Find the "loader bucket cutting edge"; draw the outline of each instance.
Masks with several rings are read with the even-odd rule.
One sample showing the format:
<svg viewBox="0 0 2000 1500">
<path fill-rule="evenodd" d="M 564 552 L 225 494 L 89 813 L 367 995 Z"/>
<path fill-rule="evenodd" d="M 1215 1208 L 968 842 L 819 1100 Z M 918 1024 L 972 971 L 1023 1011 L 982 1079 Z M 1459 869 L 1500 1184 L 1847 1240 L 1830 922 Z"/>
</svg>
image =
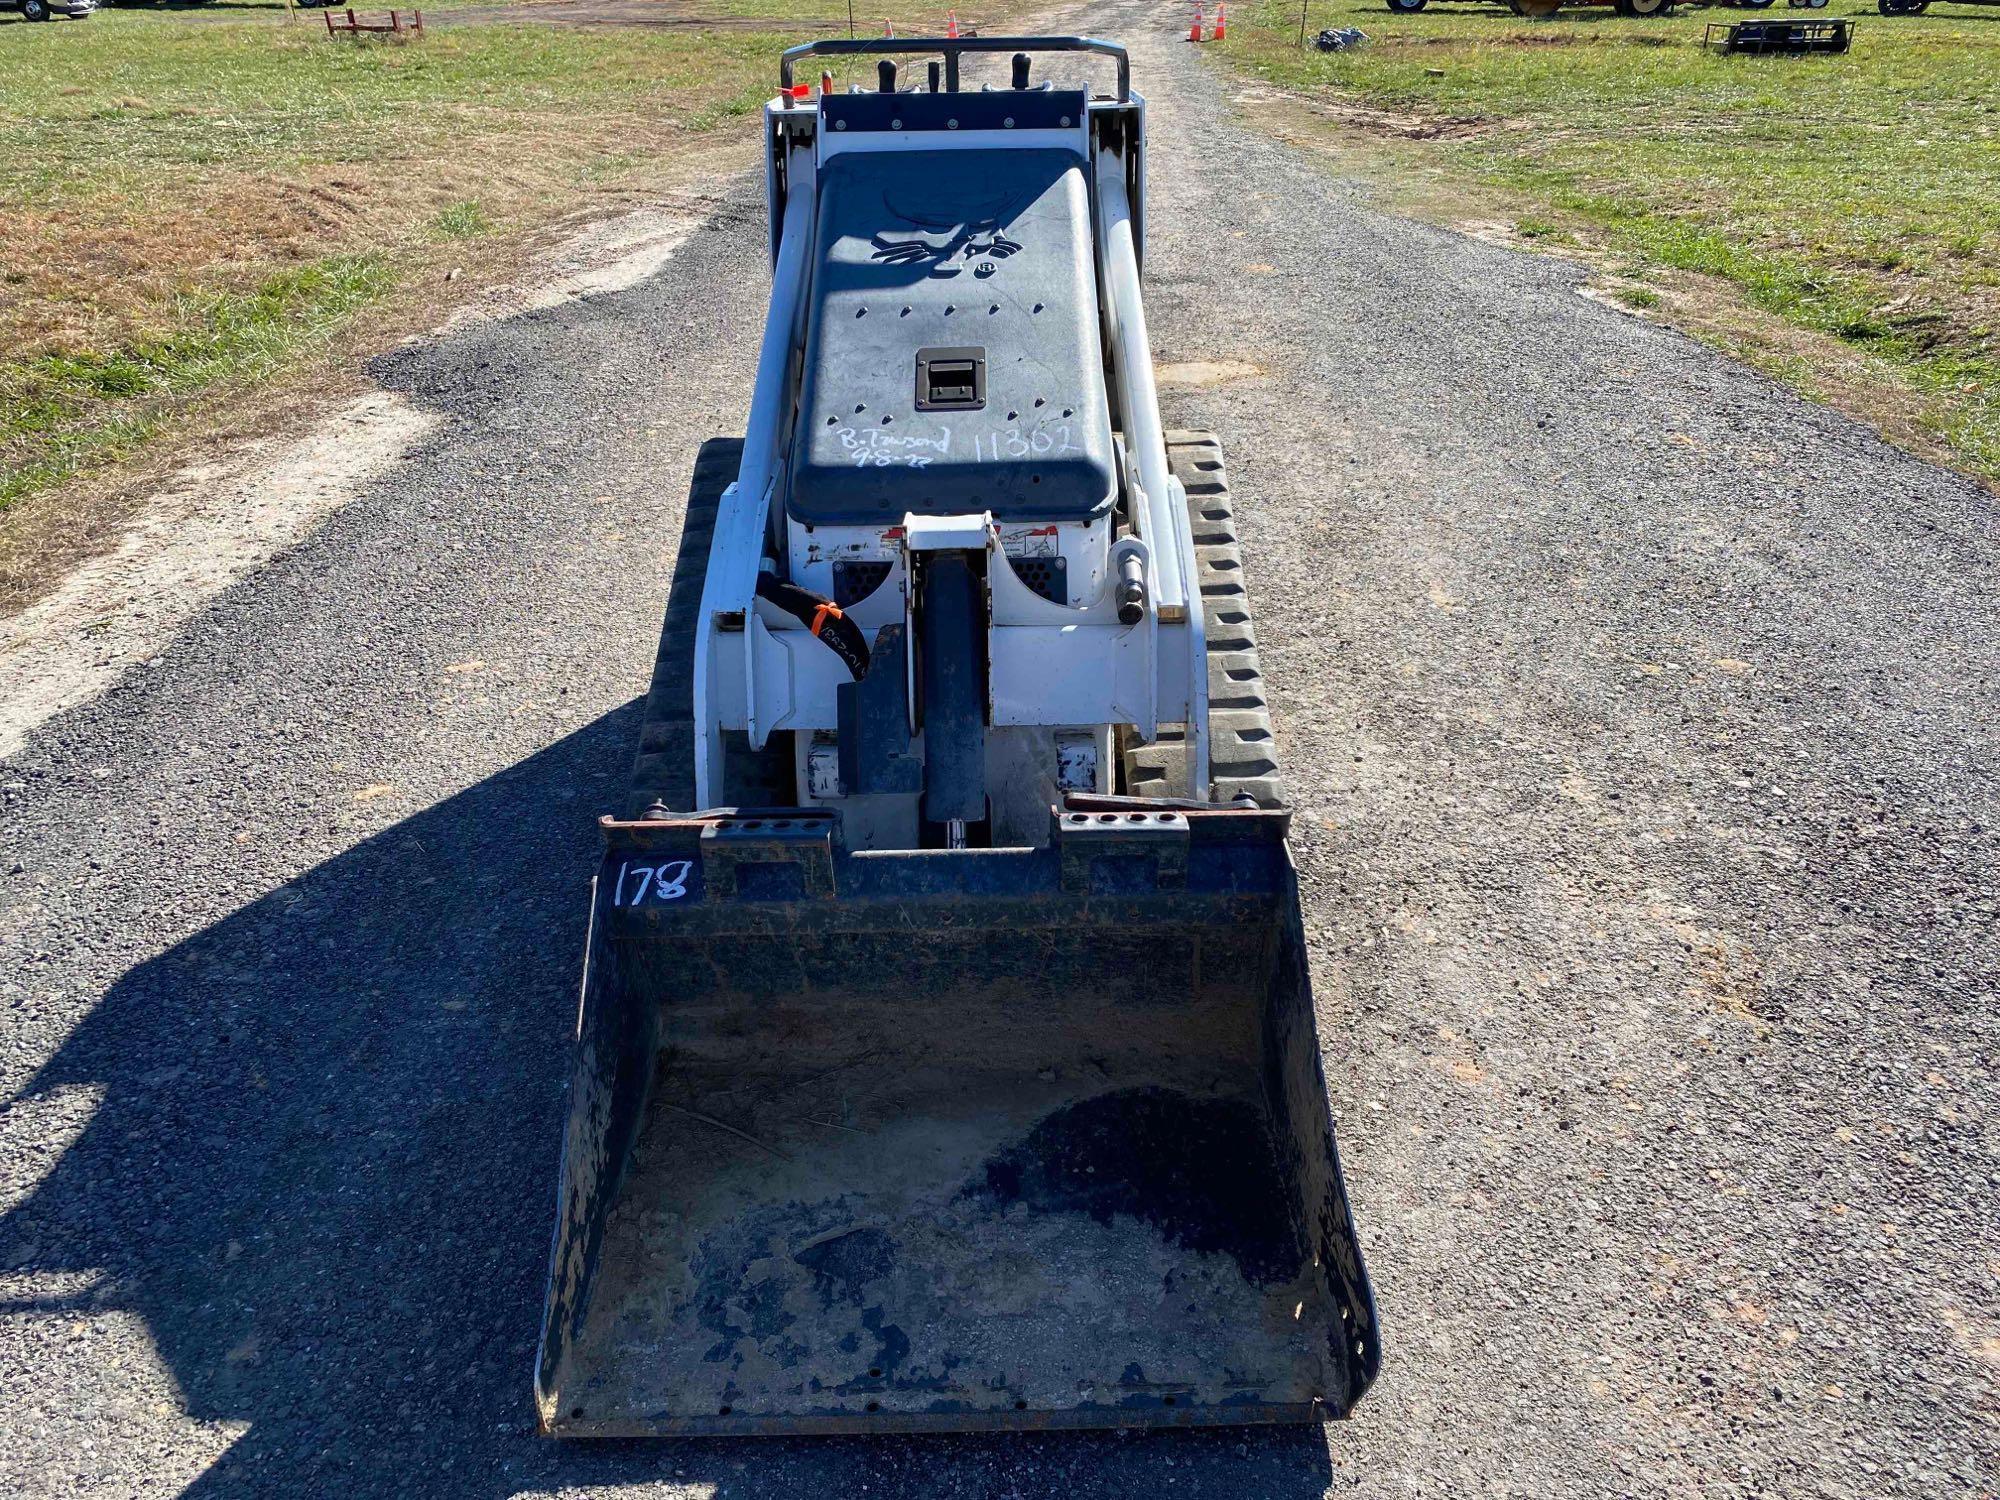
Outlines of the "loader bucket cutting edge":
<svg viewBox="0 0 2000 1500">
<path fill-rule="evenodd" d="M 1061 813 L 1045 849 L 847 853 L 835 819 L 795 811 L 606 823 L 608 849 L 596 882 L 536 1388 L 543 1430 L 562 1435 L 785 1434 L 1321 1421 L 1344 1415 L 1373 1379 L 1379 1358 L 1377 1322 L 1334 1151 L 1283 812 L 1167 810 Z"/>
</svg>

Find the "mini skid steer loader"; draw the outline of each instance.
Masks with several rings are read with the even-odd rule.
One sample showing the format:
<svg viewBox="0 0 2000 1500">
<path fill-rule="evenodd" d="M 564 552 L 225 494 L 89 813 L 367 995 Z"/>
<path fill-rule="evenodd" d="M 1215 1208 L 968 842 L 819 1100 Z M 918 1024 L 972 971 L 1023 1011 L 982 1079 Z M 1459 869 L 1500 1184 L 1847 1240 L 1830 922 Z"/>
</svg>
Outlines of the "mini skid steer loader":
<svg viewBox="0 0 2000 1500">
<path fill-rule="evenodd" d="M 1324 1421 L 1347 1413 L 1377 1372 L 1378 1326 L 1334 1147 L 1282 798 L 1220 452 L 1208 435 L 1162 431 L 1142 302 L 1144 113 L 1121 48 L 1091 39 L 820 41 L 791 49 L 763 126 L 774 281 L 745 439 L 707 443 L 698 459 L 630 796 L 595 882 L 536 1392 L 543 1429 L 561 1435 L 821 1433 Z M 1093 54 L 1116 63 L 1115 94 L 1031 82 L 1037 54 Z M 877 88 L 843 92 L 792 83 L 807 57 L 879 53 Z M 968 53 L 1013 53 L 1001 86 L 960 87 Z M 900 53 L 930 54 L 925 80 L 898 86 Z"/>
</svg>

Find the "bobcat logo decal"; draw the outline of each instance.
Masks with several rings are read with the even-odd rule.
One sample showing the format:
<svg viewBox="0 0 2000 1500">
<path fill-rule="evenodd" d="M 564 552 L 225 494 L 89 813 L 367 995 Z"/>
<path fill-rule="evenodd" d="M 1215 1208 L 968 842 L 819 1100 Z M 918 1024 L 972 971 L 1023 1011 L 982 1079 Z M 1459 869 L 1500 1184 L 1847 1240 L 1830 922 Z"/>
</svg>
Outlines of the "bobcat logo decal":
<svg viewBox="0 0 2000 1500">
<path fill-rule="evenodd" d="M 1006 235 L 1006 226 L 1021 205 L 1023 195 L 961 206 L 934 199 L 923 209 L 900 207 L 885 193 L 883 205 L 891 216 L 910 226 L 914 233 L 905 238 L 879 232 L 872 237 L 872 260 L 880 263 L 928 266 L 928 275 L 934 278 L 956 277 L 970 266 L 975 276 L 984 280 L 997 272 L 997 263 L 1022 251 L 1023 245 Z"/>
</svg>

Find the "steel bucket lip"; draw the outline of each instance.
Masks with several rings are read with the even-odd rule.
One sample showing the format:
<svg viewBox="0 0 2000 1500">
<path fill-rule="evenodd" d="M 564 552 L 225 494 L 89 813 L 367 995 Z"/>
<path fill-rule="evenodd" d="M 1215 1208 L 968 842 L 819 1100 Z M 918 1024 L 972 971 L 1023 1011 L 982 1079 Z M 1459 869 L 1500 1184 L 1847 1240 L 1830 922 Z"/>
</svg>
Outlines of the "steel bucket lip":
<svg viewBox="0 0 2000 1500">
<path fill-rule="evenodd" d="M 1178 799 L 1129 797 L 1071 793 L 1051 811 L 1051 844 L 1063 833 L 1089 832 L 1098 837 L 1141 836 L 1148 826 L 1183 826 L 1191 842 L 1248 840 L 1282 843 L 1289 835 L 1293 812 L 1289 807 L 1219 805 Z M 604 842 L 617 847 L 646 847 L 685 840 L 712 830 L 789 832 L 803 835 L 825 831 L 843 857 L 891 860 L 920 860 L 1032 853 L 1046 846 L 1013 845 L 957 850 L 851 850 L 840 841 L 842 818 L 837 808 L 727 806 L 686 812 L 657 809 L 642 818 L 602 815 L 597 822 Z"/>
<path fill-rule="evenodd" d="M 565 1440 L 608 1441 L 639 1438 L 846 1437 L 854 1436 L 1073 1431 L 1077 1432 L 1164 1428 L 1202 1428 L 1321 1424 L 1347 1419 L 1353 1413 L 1318 1400 L 1302 1403 L 1260 1403 L 1126 1407 L 1093 1406 L 982 1411 L 907 1413 L 880 1412 L 661 1417 L 643 1421 L 542 1415 L 539 1426 L 542 1435 Z"/>
</svg>

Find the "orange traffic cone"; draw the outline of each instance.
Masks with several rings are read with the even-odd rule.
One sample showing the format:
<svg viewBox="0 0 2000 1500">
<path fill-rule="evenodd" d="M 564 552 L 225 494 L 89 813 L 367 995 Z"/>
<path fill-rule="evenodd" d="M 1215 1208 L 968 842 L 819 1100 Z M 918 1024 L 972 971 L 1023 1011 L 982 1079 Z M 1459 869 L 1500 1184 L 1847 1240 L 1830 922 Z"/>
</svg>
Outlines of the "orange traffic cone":
<svg viewBox="0 0 2000 1500">
<path fill-rule="evenodd" d="M 1212 34 L 1212 40 L 1219 41 L 1224 40 L 1226 36 L 1226 0 L 1218 0 L 1218 9 L 1215 23 Z"/>
<path fill-rule="evenodd" d="M 947 39 L 958 39 L 960 34 L 955 9 L 947 12 L 947 25 L 945 34 Z"/>
<path fill-rule="evenodd" d="M 886 38 L 894 38 L 893 24 L 889 20 L 885 18 L 882 23 L 884 28 L 883 35 Z"/>
<path fill-rule="evenodd" d="M 1201 0 L 1196 0 L 1194 16 L 1188 38 L 1189 42 L 1200 43 L 1203 39 L 1204 15 Z"/>
</svg>

